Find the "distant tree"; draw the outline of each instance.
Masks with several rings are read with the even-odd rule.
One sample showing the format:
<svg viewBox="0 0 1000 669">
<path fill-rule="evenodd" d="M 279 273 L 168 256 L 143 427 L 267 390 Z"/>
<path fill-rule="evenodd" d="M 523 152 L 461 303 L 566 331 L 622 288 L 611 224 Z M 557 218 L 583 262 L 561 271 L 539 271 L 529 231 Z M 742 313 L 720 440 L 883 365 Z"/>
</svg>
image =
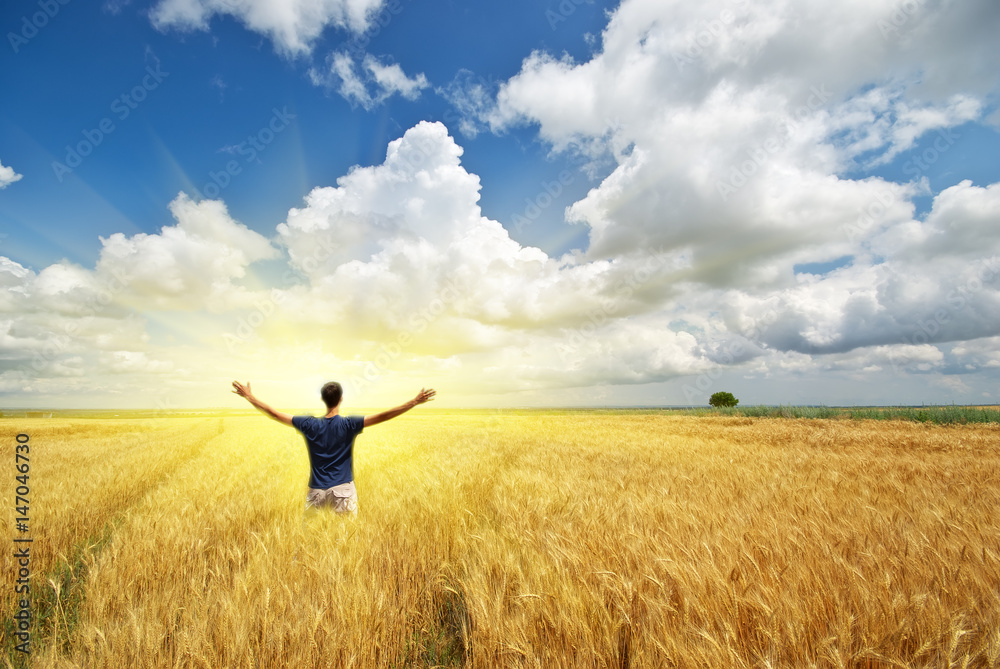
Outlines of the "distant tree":
<svg viewBox="0 0 1000 669">
<path fill-rule="evenodd" d="M 739 400 L 730 392 L 715 392 L 710 398 L 709 402 L 712 407 L 734 407 L 738 405 Z"/>
</svg>

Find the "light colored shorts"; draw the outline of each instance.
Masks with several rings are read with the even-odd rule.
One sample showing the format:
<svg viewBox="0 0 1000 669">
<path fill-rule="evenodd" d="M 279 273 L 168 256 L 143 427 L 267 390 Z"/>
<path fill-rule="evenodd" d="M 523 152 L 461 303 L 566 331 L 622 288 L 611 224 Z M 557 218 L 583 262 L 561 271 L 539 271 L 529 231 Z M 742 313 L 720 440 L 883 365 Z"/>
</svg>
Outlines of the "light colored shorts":
<svg viewBox="0 0 1000 669">
<path fill-rule="evenodd" d="M 329 507 L 338 513 L 348 513 L 356 515 L 358 510 L 358 499 L 354 482 L 352 481 L 326 489 L 308 489 L 305 509 Z"/>
</svg>

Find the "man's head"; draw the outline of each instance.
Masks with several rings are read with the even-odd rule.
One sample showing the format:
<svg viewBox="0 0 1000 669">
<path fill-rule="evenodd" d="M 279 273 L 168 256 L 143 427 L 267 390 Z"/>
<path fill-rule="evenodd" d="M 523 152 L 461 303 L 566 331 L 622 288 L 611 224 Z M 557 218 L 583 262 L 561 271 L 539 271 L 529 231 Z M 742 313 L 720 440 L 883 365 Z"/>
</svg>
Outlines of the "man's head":
<svg viewBox="0 0 1000 669">
<path fill-rule="evenodd" d="M 343 392 L 342 386 L 338 383 L 332 381 L 325 384 L 321 390 L 321 396 L 328 409 L 331 409 L 340 404 L 342 398 Z"/>
</svg>

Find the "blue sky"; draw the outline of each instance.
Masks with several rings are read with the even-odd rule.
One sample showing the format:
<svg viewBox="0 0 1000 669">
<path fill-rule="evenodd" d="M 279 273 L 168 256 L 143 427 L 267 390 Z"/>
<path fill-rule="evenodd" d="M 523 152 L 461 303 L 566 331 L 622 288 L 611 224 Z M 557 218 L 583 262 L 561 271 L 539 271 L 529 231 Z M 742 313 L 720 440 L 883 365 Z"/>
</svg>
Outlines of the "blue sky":
<svg viewBox="0 0 1000 669">
<path fill-rule="evenodd" d="M 991 2 L 879 2 L 823 8 L 809 2 L 599 2 L 421 3 L 410 0 L 171 0 L 93 3 L 45 1 L 5 5 L 0 124 L 0 276 L 8 293 L 0 308 L 0 406 L 220 406 L 228 379 L 249 377 L 286 402 L 306 407 L 325 378 L 345 378 L 356 402 L 371 406 L 434 384 L 444 405 L 700 405 L 714 390 L 732 390 L 745 403 L 993 403 L 1000 362 L 1000 175 L 995 36 L 1000 12 Z"/>
<path fill-rule="evenodd" d="M 92 262 L 100 248 L 98 237 L 116 231 L 154 231 L 171 222 L 166 206 L 180 190 L 205 187 L 233 156 L 225 152 L 268 124 L 273 109 L 286 110 L 297 117 L 286 137 L 280 135 L 226 189 L 225 198 L 234 216 L 257 231 L 272 227 L 314 185 L 332 183 L 353 165 L 371 165 L 384 160 L 386 144 L 420 120 L 444 120 L 457 115 L 449 101 L 429 88 L 414 102 L 394 96 L 370 111 L 310 82 L 307 73 L 329 53 L 366 40 L 368 49 L 425 74 L 434 87 L 446 87 L 462 69 L 496 83 L 517 73 L 522 57 L 536 48 L 588 56 L 585 33 L 600 34 L 606 7 L 586 3 L 552 28 L 538 3 L 477 8 L 475 12 L 457 5 L 430 12 L 409 0 L 383 7 L 367 34 L 329 28 L 315 42 L 313 53 L 287 59 L 277 55 L 275 44 L 229 17 L 213 17 L 210 31 L 157 31 L 149 20 L 150 5 L 128 4 L 114 12 L 99 4 L 67 4 L 27 43 L 5 53 L 4 89 L 19 94 L 4 107 L 3 130 L 9 158 L 39 174 L 46 168 L 52 176 L 4 193 L 4 227 L 34 229 L 35 235 L 13 234 L 11 250 L 38 266 L 66 257 L 77 262 Z M 518 209 L 511 204 L 536 193 L 539 181 L 557 175 L 569 160 L 546 160 L 547 150 L 528 129 L 511 131 L 501 142 L 491 135 L 464 141 L 467 151 L 481 144 L 478 157 L 466 156 L 470 169 L 496 183 L 481 202 L 487 214 L 502 221 Z M 67 145 L 75 146 L 106 117 L 116 127 L 71 176 L 56 179 L 51 163 L 66 161 Z M 149 65 L 167 74 L 133 110 L 120 99 L 142 80 Z M 6 6 L 3 25 L 16 29 L 27 12 Z M 55 247 L 38 228 L 72 233 Z M 481 38 L 494 30 L 506 36 L 495 41 Z"/>
</svg>

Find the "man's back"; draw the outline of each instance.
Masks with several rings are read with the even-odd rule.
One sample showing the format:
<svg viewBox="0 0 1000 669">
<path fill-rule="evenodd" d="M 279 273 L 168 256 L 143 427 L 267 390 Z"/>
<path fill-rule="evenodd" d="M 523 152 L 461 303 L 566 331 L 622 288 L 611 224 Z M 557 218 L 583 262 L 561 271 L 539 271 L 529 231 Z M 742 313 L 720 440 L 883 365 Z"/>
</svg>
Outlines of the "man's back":
<svg viewBox="0 0 1000 669">
<path fill-rule="evenodd" d="M 353 443 L 356 436 L 363 430 L 364 420 L 361 416 L 335 416 L 320 418 L 309 416 L 293 416 L 292 421 L 293 426 L 302 433 L 305 438 L 310 458 L 311 468 L 309 487 L 315 489 L 324 489 L 353 481 L 352 460 Z"/>
</svg>

